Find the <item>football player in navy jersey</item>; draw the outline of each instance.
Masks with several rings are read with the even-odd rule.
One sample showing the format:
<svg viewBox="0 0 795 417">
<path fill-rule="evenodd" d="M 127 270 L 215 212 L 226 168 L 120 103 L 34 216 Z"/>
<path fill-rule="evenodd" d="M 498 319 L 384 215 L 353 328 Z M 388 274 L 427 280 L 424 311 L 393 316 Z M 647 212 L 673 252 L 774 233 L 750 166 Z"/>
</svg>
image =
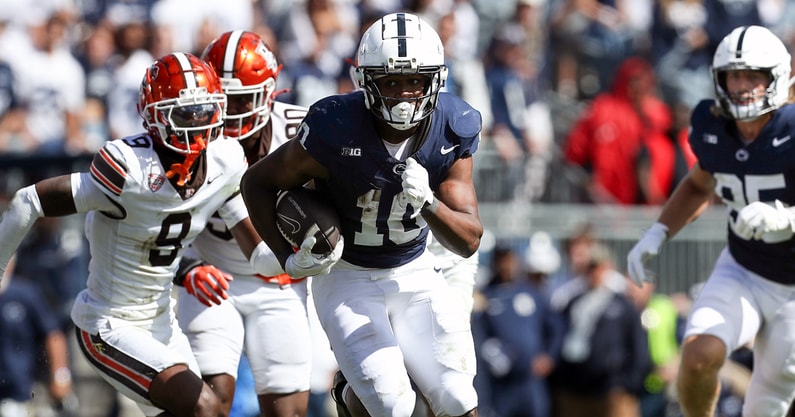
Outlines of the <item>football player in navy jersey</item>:
<svg viewBox="0 0 795 417">
<path fill-rule="evenodd" d="M 788 104 L 791 58 L 784 44 L 768 29 L 757 26 L 737 27 L 721 41 L 714 54 L 712 72 L 717 100 L 704 100 L 693 110 L 689 140 L 698 162 L 672 194 L 655 223 L 644 233 L 628 255 L 628 273 L 637 285 L 651 279 L 643 263 L 657 254 L 662 244 L 693 220 L 707 207 L 714 196 L 721 198 L 728 208 L 728 244 L 719 257 L 707 282 L 695 301 L 687 323 L 677 386 L 684 416 L 712 417 L 718 394 L 718 371 L 732 351 L 754 340 L 755 360 L 752 379 L 744 401 L 743 416 L 783 416 L 795 394 L 795 241 L 793 237 L 795 214 L 790 206 L 795 205 L 795 118 L 795 105 Z"/>
<path fill-rule="evenodd" d="M 456 96 L 439 92 L 446 79 L 443 48 L 438 35 L 428 23 L 409 13 L 393 13 L 380 18 L 364 32 L 357 53 L 356 78 L 361 91 L 327 97 L 312 105 L 295 138 L 252 166 L 244 176 L 241 188 L 255 226 L 291 276 L 313 275 L 312 292 L 318 315 L 342 372 L 350 383 L 335 392 L 344 396 L 343 413 L 353 411 L 344 405 L 357 396 L 371 416 L 409 417 L 416 402 L 411 380 L 428 400 L 434 415 L 477 416 L 477 395 L 474 388 L 475 356 L 469 318 L 447 287 L 442 273 L 434 268 L 434 255 L 425 248 L 429 229 L 440 242 L 457 254 L 469 258 L 478 248 L 483 229 L 479 219 L 476 195 L 472 181 L 473 155 L 477 148 L 481 129 L 481 114 Z M 341 257 L 311 255 L 314 238 L 309 236 L 295 252 L 277 231 L 274 210 L 277 191 L 303 186 L 311 180 L 340 213 L 344 246 Z"/>
</svg>

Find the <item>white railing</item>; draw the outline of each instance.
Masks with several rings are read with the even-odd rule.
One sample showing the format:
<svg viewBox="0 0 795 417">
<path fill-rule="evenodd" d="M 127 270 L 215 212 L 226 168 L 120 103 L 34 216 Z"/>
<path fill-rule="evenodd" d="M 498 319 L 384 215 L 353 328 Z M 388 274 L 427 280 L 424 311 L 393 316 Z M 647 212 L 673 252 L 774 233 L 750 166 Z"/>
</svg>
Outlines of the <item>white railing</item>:
<svg viewBox="0 0 795 417">
<path fill-rule="evenodd" d="M 641 234 L 657 217 L 660 207 L 573 204 L 503 203 L 486 202 L 479 205 L 481 219 L 487 232 L 483 247 L 486 254 L 495 241 L 520 247 L 527 244 L 533 231 L 547 231 L 561 248 L 566 239 L 588 222 L 592 227 L 593 235 L 613 249 L 619 268 L 624 270 L 626 266 L 626 255 Z M 649 264 L 650 269 L 656 272 L 658 291 L 664 292 L 687 291 L 692 284 L 706 279 L 716 258 L 726 242 L 726 215 L 724 206 L 713 206 L 664 245 L 659 256 Z"/>
</svg>

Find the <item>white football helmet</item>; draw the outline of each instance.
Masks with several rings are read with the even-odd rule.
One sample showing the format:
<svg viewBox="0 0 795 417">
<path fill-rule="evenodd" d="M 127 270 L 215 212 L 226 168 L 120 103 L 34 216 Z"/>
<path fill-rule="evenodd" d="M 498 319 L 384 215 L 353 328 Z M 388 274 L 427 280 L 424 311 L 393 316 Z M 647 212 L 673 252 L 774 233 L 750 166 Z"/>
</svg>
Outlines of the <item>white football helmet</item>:
<svg viewBox="0 0 795 417">
<path fill-rule="evenodd" d="M 718 46 L 713 57 L 712 70 L 713 79 L 716 96 L 725 114 L 737 120 L 751 120 L 776 109 L 787 102 L 789 93 L 789 81 L 791 69 L 791 57 L 781 40 L 767 28 L 759 26 L 743 26 L 736 28 L 724 38 Z M 763 96 L 757 96 L 753 102 L 748 104 L 735 104 L 726 88 L 726 72 L 734 70 L 762 70 L 769 73 L 770 82 Z"/>
<path fill-rule="evenodd" d="M 432 26 L 415 15 L 407 13 L 393 13 L 382 17 L 370 26 L 363 35 L 358 50 L 355 72 L 356 84 L 365 91 L 366 106 L 379 118 L 387 122 L 396 129 L 408 130 L 430 115 L 435 108 L 439 92 L 444 85 L 447 75 L 447 68 L 444 64 L 444 49 L 440 38 Z M 384 97 L 379 91 L 374 80 L 386 75 L 412 75 L 415 74 L 426 75 L 428 79 L 422 97 L 409 101 L 404 101 L 389 108 L 385 105 Z"/>
</svg>

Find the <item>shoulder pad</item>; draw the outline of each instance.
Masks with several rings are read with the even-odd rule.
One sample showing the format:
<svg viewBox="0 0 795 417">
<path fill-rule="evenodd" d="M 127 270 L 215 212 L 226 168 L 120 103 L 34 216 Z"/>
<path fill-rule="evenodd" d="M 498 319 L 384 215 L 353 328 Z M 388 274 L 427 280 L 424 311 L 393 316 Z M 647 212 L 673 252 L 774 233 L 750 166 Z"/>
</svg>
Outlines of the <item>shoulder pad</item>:
<svg viewBox="0 0 795 417">
<path fill-rule="evenodd" d="M 440 102 L 444 102 L 443 106 L 446 110 L 448 119 L 448 124 L 455 134 L 462 137 L 474 137 L 478 135 L 482 127 L 482 118 L 480 112 L 475 109 L 463 100 L 456 96 L 451 94 L 445 94 L 443 93 L 439 95 Z"/>
<path fill-rule="evenodd" d="M 242 147 L 236 140 L 222 139 L 217 139 L 210 144 L 213 148 L 211 152 L 208 152 L 213 158 L 221 162 L 222 165 L 235 166 L 240 166 L 241 163 L 247 165 L 245 154 Z"/>
<path fill-rule="evenodd" d="M 792 116 L 795 111 L 795 106 L 791 103 L 786 103 L 780 107 L 776 110 L 776 112 L 780 112 L 785 115 L 787 115 L 787 120 L 793 120 L 788 116 Z"/>
<path fill-rule="evenodd" d="M 691 126 L 697 126 L 702 125 L 710 120 L 720 117 L 724 117 L 722 111 L 718 102 L 712 99 L 706 99 L 699 102 L 693 109 L 691 115 Z"/>
<path fill-rule="evenodd" d="M 119 147 L 122 142 L 117 140 L 107 142 L 95 154 L 90 167 L 90 174 L 92 179 L 103 189 L 115 196 L 120 196 L 123 190 L 129 170 L 126 161 L 124 153 Z"/>
<path fill-rule="evenodd" d="M 344 106 L 345 104 L 344 96 L 340 95 L 331 95 L 318 100 L 310 106 L 309 111 L 319 111 L 324 112 L 335 108 Z"/>
</svg>

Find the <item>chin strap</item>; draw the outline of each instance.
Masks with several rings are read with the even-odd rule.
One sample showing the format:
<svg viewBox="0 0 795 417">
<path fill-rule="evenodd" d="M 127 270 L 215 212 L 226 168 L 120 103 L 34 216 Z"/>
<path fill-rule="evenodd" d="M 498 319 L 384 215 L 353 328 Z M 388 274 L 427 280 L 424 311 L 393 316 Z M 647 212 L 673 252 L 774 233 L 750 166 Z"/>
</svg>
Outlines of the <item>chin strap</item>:
<svg viewBox="0 0 795 417">
<path fill-rule="evenodd" d="M 177 174 L 178 177 L 177 183 L 178 188 L 184 186 L 186 182 L 190 180 L 191 176 L 190 169 L 196 159 L 202 153 L 199 151 L 194 151 L 187 155 L 185 159 L 182 163 L 176 163 L 172 164 L 169 170 L 165 173 L 166 177 L 170 179 Z M 204 149 L 207 147 L 201 138 L 196 138 L 197 144 L 200 149 Z"/>
<path fill-rule="evenodd" d="M 166 173 L 166 177 L 170 179 L 177 174 L 178 178 L 176 185 L 180 187 L 184 186 L 186 181 L 190 180 L 191 174 L 189 170 L 198 155 L 196 154 L 189 154 L 183 163 L 176 163 L 172 164 L 170 168 Z"/>
</svg>

